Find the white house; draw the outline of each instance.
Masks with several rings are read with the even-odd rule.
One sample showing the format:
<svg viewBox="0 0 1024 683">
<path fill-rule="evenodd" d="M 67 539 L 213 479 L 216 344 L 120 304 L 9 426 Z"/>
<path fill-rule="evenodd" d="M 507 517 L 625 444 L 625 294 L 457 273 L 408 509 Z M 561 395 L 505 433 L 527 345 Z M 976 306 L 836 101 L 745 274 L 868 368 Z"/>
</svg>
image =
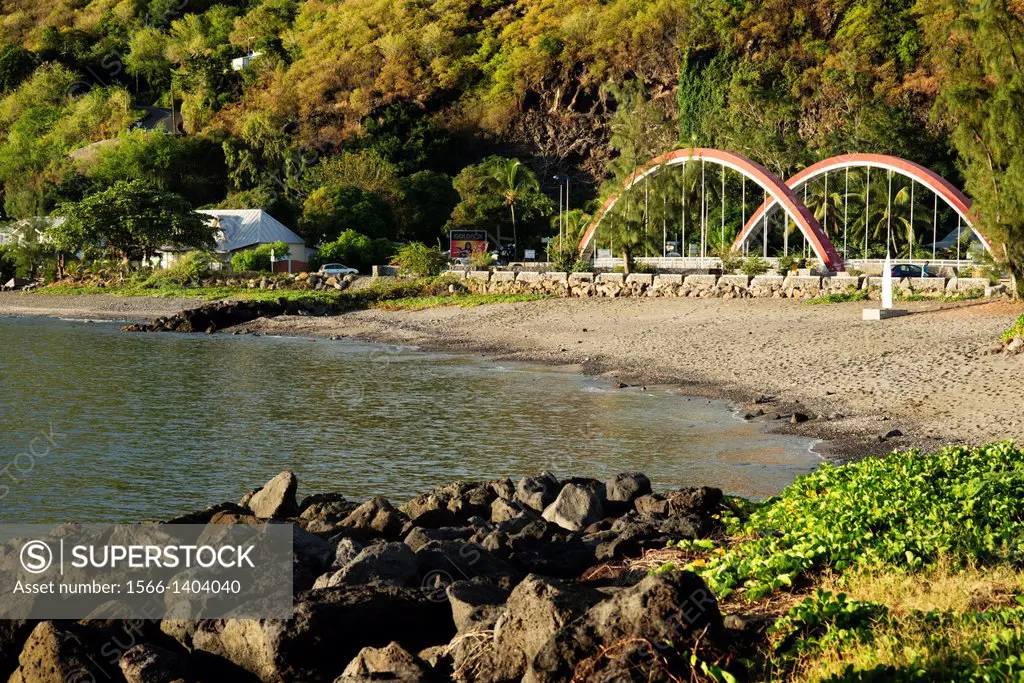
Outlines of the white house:
<svg viewBox="0 0 1024 683">
<path fill-rule="evenodd" d="M 232 59 L 231 62 L 232 70 L 237 71 L 241 71 L 247 68 L 253 60 L 254 60 L 262 54 L 260 51 L 255 51 L 249 53 L 244 56 Z"/>
<path fill-rule="evenodd" d="M 302 238 L 274 218 L 262 209 L 235 209 L 226 210 L 197 210 L 196 212 L 210 217 L 210 224 L 215 230 L 216 250 L 225 261 L 230 261 L 231 257 L 237 252 L 276 242 L 283 242 L 288 245 L 289 251 L 287 260 L 281 260 L 275 263 L 274 271 L 299 272 L 308 268 L 308 261 L 311 254 Z M 182 251 L 168 246 L 160 250 L 160 267 L 167 268 L 174 264 L 178 259 Z"/>
<path fill-rule="evenodd" d="M 44 244 L 46 240 L 45 231 L 52 226 L 59 225 L 65 221 L 65 217 L 50 217 L 42 216 L 21 219 L 0 227 L 0 245 L 16 245 Z"/>
</svg>

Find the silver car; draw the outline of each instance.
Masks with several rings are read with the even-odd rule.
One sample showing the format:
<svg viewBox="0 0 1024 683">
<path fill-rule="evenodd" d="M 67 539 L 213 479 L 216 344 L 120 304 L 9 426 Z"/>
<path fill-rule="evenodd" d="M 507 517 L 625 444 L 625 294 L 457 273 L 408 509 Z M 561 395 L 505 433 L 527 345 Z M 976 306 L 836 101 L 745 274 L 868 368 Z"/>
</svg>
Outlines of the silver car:
<svg viewBox="0 0 1024 683">
<path fill-rule="evenodd" d="M 329 263 L 321 266 L 318 272 L 322 275 L 327 276 L 341 276 L 350 274 L 355 275 L 359 274 L 358 270 L 339 263 Z"/>
</svg>

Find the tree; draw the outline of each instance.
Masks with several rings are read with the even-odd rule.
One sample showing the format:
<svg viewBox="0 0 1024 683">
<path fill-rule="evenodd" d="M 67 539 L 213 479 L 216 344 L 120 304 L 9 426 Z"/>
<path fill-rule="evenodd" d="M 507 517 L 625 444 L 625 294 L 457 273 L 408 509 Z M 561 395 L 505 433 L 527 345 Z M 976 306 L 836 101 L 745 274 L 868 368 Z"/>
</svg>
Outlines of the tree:
<svg viewBox="0 0 1024 683">
<path fill-rule="evenodd" d="M 374 238 L 392 238 L 395 232 L 395 218 L 390 205 L 375 193 L 351 186 L 324 186 L 313 192 L 304 203 L 301 224 L 303 235 L 311 244 L 323 244 L 334 241 L 344 230 L 355 230 Z"/>
<path fill-rule="evenodd" d="M 372 265 L 385 263 L 394 252 L 394 245 L 388 239 L 372 239 L 354 230 L 349 229 L 341 233 L 336 240 L 321 247 L 318 257 L 320 263 L 338 262 L 365 272 L 369 270 Z"/>
<path fill-rule="evenodd" d="M 158 29 L 153 27 L 144 27 L 132 35 L 129 41 L 129 52 L 125 58 L 125 66 L 128 73 L 137 78 L 142 77 L 155 91 L 169 82 L 171 65 L 165 54 L 167 46 L 167 36 Z"/>
<path fill-rule="evenodd" d="M 116 257 L 124 263 L 143 259 L 155 255 L 160 247 L 167 245 L 181 248 L 198 249 L 212 249 L 214 245 L 213 231 L 204 216 L 195 212 L 187 202 L 177 194 L 157 189 L 143 180 L 119 181 L 107 189 L 88 196 L 79 202 L 64 205 L 56 212 L 66 220 L 49 228 L 46 233 L 57 250 L 69 253 L 83 252 L 86 257 Z"/>
<path fill-rule="evenodd" d="M 454 189 L 451 178 L 444 174 L 432 171 L 421 171 L 399 180 L 399 188 L 402 196 L 401 217 L 399 236 L 405 239 L 430 243 L 436 241 L 441 235 L 445 224 L 459 200 L 459 195 Z"/>
<path fill-rule="evenodd" d="M 958 59 L 951 59 L 941 82 L 942 91 L 938 106 L 953 126 L 953 143 L 959 154 L 968 191 L 975 200 L 974 206 L 984 232 L 992 237 L 1013 278 L 1016 296 L 1024 296 L 1024 145 L 1024 121 L 1020 114 L 1024 109 L 1024 20 L 1009 9 L 1005 0 L 965 4 L 957 21 L 951 42 Z"/>
<path fill-rule="evenodd" d="M 534 234 L 548 231 L 547 220 L 554 212 L 554 205 L 540 190 L 539 183 L 531 171 L 515 159 L 493 156 L 478 164 L 465 167 L 452 182 L 461 198 L 446 226 L 446 230 L 459 229 L 494 229 L 499 240 L 504 225 L 510 226 L 517 241 L 519 228 L 528 228 L 527 233 Z"/>
<path fill-rule="evenodd" d="M 644 211 L 643 203 L 635 201 L 631 191 L 627 191 L 619 200 L 614 208 L 603 218 L 600 229 L 603 240 L 607 239 L 612 246 L 613 253 L 616 249 L 622 254 L 624 273 L 629 274 L 633 272 L 635 256 L 641 251 L 653 250 L 660 254 L 660 231 L 648 231 L 648 216 Z"/>
<path fill-rule="evenodd" d="M 0 52 L 0 92 L 5 93 L 12 91 L 32 73 L 37 64 L 35 55 L 19 45 L 7 45 Z"/>
</svg>

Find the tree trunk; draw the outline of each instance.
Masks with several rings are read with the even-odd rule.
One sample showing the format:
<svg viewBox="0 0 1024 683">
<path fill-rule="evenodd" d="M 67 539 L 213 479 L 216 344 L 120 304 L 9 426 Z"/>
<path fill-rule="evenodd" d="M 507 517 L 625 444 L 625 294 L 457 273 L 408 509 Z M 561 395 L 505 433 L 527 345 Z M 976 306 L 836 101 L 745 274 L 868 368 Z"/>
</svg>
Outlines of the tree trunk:
<svg viewBox="0 0 1024 683">
<path fill-rule="evenodd" d="M 510 204 L 511 218 L 512 218 L 513 236 L 513 244 L 512 261 L 516 260 L 517 242 L 517 232 L 515 214 L 514 206 L 514 202 Z"/>
<path fill-rule="evenodd" d="M 623 262 L 623 268 L 624 274 L 628 276 L 632 272 L 633 262 L 632 257 L 632 253 L 630 249 L 623 248 L 622 252 Z"/>
</svg>

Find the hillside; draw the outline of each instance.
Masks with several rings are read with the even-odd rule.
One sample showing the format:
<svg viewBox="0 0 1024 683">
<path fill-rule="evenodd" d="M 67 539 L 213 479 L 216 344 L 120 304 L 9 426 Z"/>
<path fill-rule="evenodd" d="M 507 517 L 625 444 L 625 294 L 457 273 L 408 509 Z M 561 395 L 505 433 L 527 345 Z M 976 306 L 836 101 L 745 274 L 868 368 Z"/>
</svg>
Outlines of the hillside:
<svg viewBox="0 0 1024 683">
<path fill-rule="evenodd" d="M 109 0 L 3 0 L 0 121 L 0 175 L 8 217 L 35 215 L 82 196 L 99 176 L 109 182 L 125 160 L 108 163 L 106 175 L 67 157 L 72 150 L 126 131 L 148 106 L 179 106 L 189 143 L 168 148 L 166 175 L 155 178 L 198 204 L 273 206 L 287 223 L 300 226 L 323 162 L 347 151 L 385 162 L 394 182 L 386 191 L 351 182 L 366 193 L 345 206 L 384 200 L 399 227 L 380 233 L 400 236 L 409 220 L 422 221 L 410 236 L 437 236 L 457 198 L 445 181 L 491 154 L 521 158 L 550 197 L 557 197 L 556 173 L 573 173 L 578 200 L 597 196 L 601 183 L 657 152 L 682 143 L 721 147 L 746 154 L 784 176 L 824 156 L 849 151 L 891 153 L 924 163 L 971 190 L 975 145 L 969 133 L 985 123 L 966 120 L 997 88 L 1021 77 L 1012 56 L 1021 44 L 1020 7 L 919 0 L 815 0 L 738 2 L 694 0 L 518 0 L 395 0 L 196 2 Z M 525 235 L 547 231 L 554 204 L 539 202 L 524 218 Z M 244 70 L 232 70 L 230 60 L 251 51 L 260 53 Z M 414 191 L 399 182 L 421 172 Z M 445 200 L 423 209 L 423 196 Z"/>
</svg>

